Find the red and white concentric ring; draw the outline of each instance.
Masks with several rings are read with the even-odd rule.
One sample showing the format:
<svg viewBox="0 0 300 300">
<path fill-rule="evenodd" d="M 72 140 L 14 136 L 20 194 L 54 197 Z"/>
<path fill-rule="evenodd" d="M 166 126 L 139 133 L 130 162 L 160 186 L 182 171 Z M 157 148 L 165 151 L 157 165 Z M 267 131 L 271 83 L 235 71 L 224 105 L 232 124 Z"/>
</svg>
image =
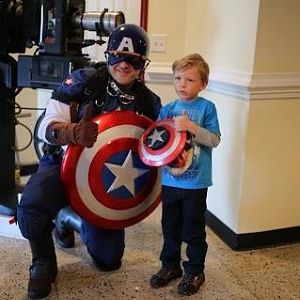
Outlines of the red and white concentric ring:
<svg viewBox="0 0 300 300">
<path fill-rule="evenodd" d="M 92 148 L 85 148 L 78 146 L 69 146 L 66 151 L 62 165 L 62 179 L 65 185 L 69 200 L 72 207 L 80 216 L 86 219 L 93 224 L 101 227 L 114 229 L 127 227 L 140 221 L 150 214 L 159 204 L 161 191 L 160 173 L 157 169 L 153 170 L 155 174 L 151 187 L 144 189 L 144 195 L 137 195 L 141 200 L 133 206 L 131 200 L 127 208 L 124 204 L 119 207 L 107 205 L 105 197 L 101 199 L 97 198 L 91 189 L 90 173 L 98 153 L 105 148 L 114 147 L 114 143 L 118 144 L 123 140 L 133 140 L 132 149 L 137 151 L 138 141 L 145 130 L 153 123 L 147 118 L 136 114 L 132 112 L 119 111 L 102 115 L 93 119 L 94 122 L 98 123 L 98 130 L 99 134 L 96 142 Z"/>
</svg>

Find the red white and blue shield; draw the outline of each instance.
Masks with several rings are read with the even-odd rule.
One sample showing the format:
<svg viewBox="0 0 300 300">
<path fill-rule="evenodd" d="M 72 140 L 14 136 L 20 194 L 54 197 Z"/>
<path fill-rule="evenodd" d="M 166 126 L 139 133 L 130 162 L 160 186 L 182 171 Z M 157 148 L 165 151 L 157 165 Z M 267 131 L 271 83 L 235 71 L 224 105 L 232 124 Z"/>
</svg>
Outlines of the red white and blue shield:
<svg viewBox="0 0 300 300">
<path fill-rule="evenodd" d="M 184 131 L 179 132 L 175 130 L 174 123 L 174 119 L 163 119 L 152 124 L 142 135 L 139 142 L 138 151 L 141 159 L 146 165 L 153 166 L 160 166 L 168 164 L 174 160 L 181 153 L 184 148 L 186 141 L 186 132 Z"/>
<path fill-rule="evenodd" d="M 86 148 L 76 145 L 68 146 L 63 159 L 61 173 L 71 207 L 84 219 L 97 226 L 110 229 L 121 229 L 132 225 L 146 218 L 160 203 L 161 187 L 159 170 L 144 164 L 138 156 L 138 146 L 139 140 L 144 131 L 152 124 L 152 120 L 129 111 L 117 111 L 104 114 L 93 119 L 98 125 L 98 139 L 92 148 Z"/>
</svg>

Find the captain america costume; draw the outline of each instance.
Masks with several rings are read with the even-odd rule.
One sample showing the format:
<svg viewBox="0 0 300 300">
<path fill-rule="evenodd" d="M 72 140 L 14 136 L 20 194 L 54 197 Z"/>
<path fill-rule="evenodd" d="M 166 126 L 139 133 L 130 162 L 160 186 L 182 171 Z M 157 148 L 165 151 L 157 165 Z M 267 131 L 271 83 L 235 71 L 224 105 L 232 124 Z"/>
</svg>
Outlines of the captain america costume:
<svg viewBox="0 0 300 300">
<path fill-rule="evenodd" d="M 123 115 L 131 114 L 132 119 L 155 120 L 161 107 L 160 98 L 149 90 L 141 80 L 149 61 L 149 48 L 150 42 L 146 32 L 143 28 L 134 24 L 123 24 L 112 30 L 109 36 L 105 53 L 106 63 L 97 63 L 81 70 L 73 71 L 53 92 L 40 125 L 41 136 L 48 142 L 36 173 L 31 176 L 25 187 L 17 209 L 17 219 L 20 230 L 24 238 L 28 240 L 31 252 L 31 263 L 29 269 L 29 276 L 27 294 L 29 299 L 39 299 L 47 297 L 51 292 L 52 285 L 58 274 L 57 258 L 54 245 L 54 237 L 57 245 L 63 248 L 73 248 L 75 242 L 74 231 L 79 232 L 96 267 L 102 271 L 109 271 L 116 270 L 121 267 L 125 244 L 124 240 L 125 234 L 123 227 L 105 227 L 86 222 L 87 218 L 78 215 L 80 211 L 69 207 L 67 198 L 74 199 L 69 193 L 70 189 L 60 172 L 64 167 L 64 163 L 70 149 L 81 149 L 84 155 L 97 149 L 97 156 L 100 151 L 98 146 L 102 140 L 99 130 L 103 131 L 103 118 L 108 118 L 112 115 Z M 98 172 L 93 178 L 93 183 L 102 185 L 104 176 Z M 121 184 L 138 196 L 132 186 L 120 181 L 113 187 L 117 187 Z M 102 171 L 111 166 L 105 162 L 96 169 Z M 119 147 L 115 147 L 106 152 L 111 156 Z M 136 152 L 134 144 L 129 144 L 127 153 L 131 153 L 129 148 Z M 79 175 L 82 171 L 88 164 L 84 163 L 78 170 Z M 119 117 L 118 124 L 124 120 L 128 121 L 126 117 Z M 79 162 L 74 159 L 73 163 L 77 166 Z M 112 172 L 117 179 L 118 173 Z M 55 222 L 55 227 L 53 237 L 52 232 Z M 62 150 L 67 146 L 66 153 Z M 127 130 L 122 127 L 124 131 L 127 135 Z M 106 196 L 100 198 L 108 200 Z"/>
<path fill-rule="evenodd" d="M 48 142 L 45 134 L 47 125 L 53 121 L 68 122 L 76 122 L 80 120 L 83 109 L 87 104 L 92 103 L 93 116 L 117 110 L 129 110 L 148 117 L 153 120 L 157 118 L 161 106 L 159 97 L 149 90 L 141 81 L 137 80 L 126 97 L 120 98 L 117 90 L 110 84 L 114 82 L 109 75 L 105 64 L 101 64 L 98 68 L 89 68 L 77 70 L 69 75 L 53 92 L 52 97 L 49 101 L 45 115 L 40 127 L 41 137 Z M 53 220 L 59 210 L 67 205 L 67 201 L 63 186 L 61 182 L 60 172 L 63 150 L 42 157 L 37 173 L 31 176 L 24 190 L 21 203 L 18 208 L 18 213 L 17 217 L 22 234 L 29 240 L 39 239 L 45 230 L 51 230 Z M 83 220 L 82 229 L 80 233 L 89 253 L 98 265 L 110 265 L 119 263 L 124 253 L 124 229 L 118 230 L 110 230 L 97 227 Z"/>
</svg>

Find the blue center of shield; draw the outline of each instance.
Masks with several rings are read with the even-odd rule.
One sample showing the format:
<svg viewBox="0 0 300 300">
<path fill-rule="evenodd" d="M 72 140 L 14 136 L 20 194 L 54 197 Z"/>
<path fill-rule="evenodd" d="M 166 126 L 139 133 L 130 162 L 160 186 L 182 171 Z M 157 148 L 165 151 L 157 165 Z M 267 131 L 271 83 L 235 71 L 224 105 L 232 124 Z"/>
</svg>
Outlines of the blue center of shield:
<svg viewBox="0 0 300 300">
<path fill-rule="evenodd" d="M 131 150 L 127 150 L 125 151 L 120 151 L 115 153 L 109 157 L 109 160 L 107 160 L 101 173 L 103 185 L 106 193 L 113 197 L 117 200 L 126 200 L 130 198 L 135 197 L 146 185 L 150 179 L 150 174 L 149 169 L 140 159 L 136 152 Z"/>
<path fill-rule="evenodd" d="M 153 128 L 149 133 L 146 140 L 143 142 L 146 144 L 151 148 L 154 150 L 158 150 L 165 146 L 169 140 L 170 136 L 170 135 L 168 131 L 165 127 L 161 126 L 156 126 L 158 127 Z"/>
</svg>

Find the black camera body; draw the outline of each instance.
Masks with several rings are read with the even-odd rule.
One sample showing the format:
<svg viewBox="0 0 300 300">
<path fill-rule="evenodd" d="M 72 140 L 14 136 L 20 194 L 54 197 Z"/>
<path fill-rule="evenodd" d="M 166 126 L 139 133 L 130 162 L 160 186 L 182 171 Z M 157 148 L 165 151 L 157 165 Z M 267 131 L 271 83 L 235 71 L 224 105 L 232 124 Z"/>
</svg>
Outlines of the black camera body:
<svg viewBox="0 0 300 300">
<path fill-rule="evenodd" d="M 0 56 L 5 55 L 9 53 L 21 53 L 25 52 L 27 39 L 28 40 L 37 42 L 37 40 L 39 33 L 39 29 L 37 25 L 40 21 L 39 0 L 27 0 L 23 2 L 19 1 L 4 0 L 0 0 L 0 37 L 1 35 L 0 44 Z"/>
<path fill-rule="evenodd" d="M 17 74 L 9 78 L 10 73 L 16 73 L 12 70 L 8 70 L 12 65 L 1 60 L 0 65 L 0 80 L 4 82 L 8 88 L 19 87 L 44 88 L 52 89 L 59 83 L 73 70 L 83 67 L 89 63 L 89 58 L 82 53 L 82 48 L 87 47 L 96 43 L 102 45 L 103 41 L 101 37 L 108 36 L 113 29 L 126 21 L 123 12 L 110 12 L 106 9 L 101 12 L 85 12 L 85 0 L 0 0 L 0 51 L 0 57 L 12 53 L 24 53 L 27 48 L 37 47 L 35 55 L 18 55 Z M 99 39 L 98 41 L 92 40 L 84 40 L 84 30 L 95 31 Z"/>
<path fill-rule="evenodd" d="M 108 36 L 113 29 L 126 22 L 123 12 L 110 12 L 106 9 L 101 12 L 85 12 L 85 0 L 0 0 L 0 136 L 0 214 L 14 215 L 17 202 L 17 196 L 15 154 L 17 150 L 15 146 L 15 127 L 16 123 L 15 98 L 22 87 L 53 89 L 71 72 L 90 63 L 89 58 L 82 53 L 82 48 L 95 44 L 103 45 L 102 36 Z M 84 40 L 84 30 L 95 31 L 99 40 Z M 32 48 L 36 47 L 34 55 L 25 55 L 26 48 Z M 18 53 L 17 60 L 9 54 Z"/>
</svg>

